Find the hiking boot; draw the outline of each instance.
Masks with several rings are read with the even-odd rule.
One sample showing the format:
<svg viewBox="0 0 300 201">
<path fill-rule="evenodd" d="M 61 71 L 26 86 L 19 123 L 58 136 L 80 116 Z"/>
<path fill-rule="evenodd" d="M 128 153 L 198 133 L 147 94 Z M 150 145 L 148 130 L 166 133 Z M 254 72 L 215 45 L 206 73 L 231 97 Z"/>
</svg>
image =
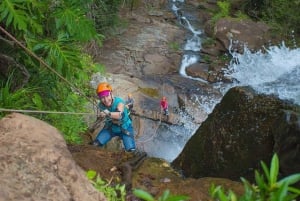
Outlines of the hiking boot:
<svg viewBox="0 0 300 201">
<path fill-rule="evenodd" d="M 91 141 L 89 144 L 89 145 L 96 146 L 100 146 L 100 144 L 96 139 L 95 141 Z"/>
<path fill-rule="evenodd" d="M 137 150 L 134 148 L 132 148 L 126 151 L 133 153 Z"/>
<path fill-rule="evenodd" d="M 146 152 L 142 151 L 138 149 L 130 149 L 132 150 L 131 153 L 133 153 L 134 156 L 138 156 L 147 155 Z"/>
</svg>

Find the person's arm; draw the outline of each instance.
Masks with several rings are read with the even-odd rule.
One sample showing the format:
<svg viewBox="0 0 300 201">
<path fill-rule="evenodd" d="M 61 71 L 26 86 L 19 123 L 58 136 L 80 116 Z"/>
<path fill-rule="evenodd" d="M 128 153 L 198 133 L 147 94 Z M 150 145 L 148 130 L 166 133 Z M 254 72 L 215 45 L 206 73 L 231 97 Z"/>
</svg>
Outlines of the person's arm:
<svg viewBox="0 0 300 201">
<path fill-rule="evenodd" d="M 110 115 L 112 119 L 120 119 L 122 118 L 122 114 L 124 111 L 124 107 L 125 107 L 124 103 L 120 102 L 117 107 L 117 110 L 119 111 L 113 112 L 112 111 Z"/>
<path fill-rule="evenodd" d="M 104 115 L 102 116 L 108 117 L 112 119 L 121 119 L 122 117 L 122 115 L 124 111 L 125 104 L 122 102 L 120 102 L 117 106 L 117 111 L 112 112 L 106 109 L 101 112 Z"/>
</svg>

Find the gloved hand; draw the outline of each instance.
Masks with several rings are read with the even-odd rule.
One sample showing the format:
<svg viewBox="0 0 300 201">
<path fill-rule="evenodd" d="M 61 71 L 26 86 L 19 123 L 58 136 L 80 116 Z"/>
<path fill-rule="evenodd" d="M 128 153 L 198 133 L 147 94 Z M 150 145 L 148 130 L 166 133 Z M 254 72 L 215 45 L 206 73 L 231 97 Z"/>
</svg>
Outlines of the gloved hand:
<svg viewBox="0 0 300 201">
<path fill-rule="evenodd" d="M 102 111 L 108 116 L 109 114 L 110 116 L 110 111 L 106 109 Z"/>
<path fill-rule="evenodd" d="M 110 116 L 110 111 L 106 109 L 100 112 L 100 116 L 103 118 L 104 117 Z"/>
</svg>

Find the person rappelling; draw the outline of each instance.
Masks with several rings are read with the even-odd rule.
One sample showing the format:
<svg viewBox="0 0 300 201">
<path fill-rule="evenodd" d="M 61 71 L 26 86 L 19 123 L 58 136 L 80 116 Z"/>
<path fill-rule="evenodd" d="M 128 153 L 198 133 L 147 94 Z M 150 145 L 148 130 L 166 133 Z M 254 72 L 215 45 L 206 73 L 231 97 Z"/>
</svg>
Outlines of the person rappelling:
<svg viewBox="0 0 300 201">
<path fill-rule="evenodd" d="M 163 115 L 165 115 L 167 119 L 168 122 L 169 118 L 169 114 L 168 107 L 168 102 L 165 96 L 163 96 L 160 102 L 161 111 L 163 111 Z"/>
<path fill-rule="evenodd" d="M 134 136 L 135 134 L 131 119 L 129 117 L 128 113 L 128 109 L 125 105 L 125 101 L 122 98 L 113 96 L 112 89 L 111 85 L 106 82 L 98 83 L 98 85 L 96 92 L 100 101 L 98 105 L 100 111 L 100 117 L 105 119 L 105 123 L 103 128 L 98 134 L 94 141 L 89 144 L 102 147 L 107 144 L 112 138 L 117 137 L 121 137 L 125 150 L 129 152 L 133 152 L 136 151 L 136 146 Z"/>
</svg>

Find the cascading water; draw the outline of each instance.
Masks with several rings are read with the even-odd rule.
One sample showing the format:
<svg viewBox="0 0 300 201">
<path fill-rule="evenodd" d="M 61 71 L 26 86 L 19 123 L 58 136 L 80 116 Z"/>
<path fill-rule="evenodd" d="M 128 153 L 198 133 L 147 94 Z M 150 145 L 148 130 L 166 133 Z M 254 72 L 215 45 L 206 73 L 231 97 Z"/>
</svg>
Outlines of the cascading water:
<svg viewBox="0 0 300 201">
<path fill-rule="evenodd" d="M 233 60 L 238 62 L 232 62 L 225 73 L 228 76 L 236 81 L 226 88 L 228 89 L 234 86 L 250 86 L 260 93 L 277 95 L 281 99 L 290 100 L 300 105 L 300 48 L 290 49 L 283 44 L 279 46 L 272 46 L 266 49 L 266 53 L 257 52 L 252 54 L 245 46 L 244 54 L 233 53 Z"/>
<path fill-rule="evenodd" d="M 138 139 L 137 144 L 145 151 L 151 156 L 164 159 L 170 162 L 174 160 L 181 151 L 188 140 L 196 130 L 199 125 L 195 124 L 191 119 L 192 117 L 188 116 L 183 112 L 179 112 L 181 117 L 181 121 L 183 125 L 168 125 L 161 123 L 157 129 L 155 125 L 146 132 L 145 133 L 155 134 L 155 136 L 146 136 L 143 138 Z M 183 48 L 184 50 L 184 55 L 182 59 L 181 66 L 179 71 L 181 76 L 202 82 L 207 83 L 204 79 L 196 78 L 189 76 L 185 73 L 185 68 L 199 61 L 200 59 L 199 52 L 201 49 L 201 39 L 199 36 L 203 33 L 201 30 L 197 29 L 190 23 L 190 19 L 182 14 L 180 6 L 182 6 L 185 0 L 173 0 L 170 2 L 170 6 L 174 13 L 177 17 L 183 27 L 184 26 L 189 32 L 187 38 L 186 43 Z M 198 97 L 194 96 L 192 101 L 200 103 Z M 201 103 L 204 99 L 201 99 Z"/>
<path fill-rule="evenodd" d="M 186 78 L 197 80 L 206 83 L 208 83 L 204 80 L 199 78 L 195 78 L 187 75 L 185 69 L 189 66 L 193 64 L 198 62 L 200 59 L 199 51 L 201 50 L 201 40 L 200 36 L 203 32 L 203 31 L 199 29 L 197 31 L 194 27 L 190 22 L 190 19 L 189 19 L 185 16 L 181 10 L 181 6 L 182 7 L 184 2 L 183 0 L 179 1 L 173 0 L 170 7 L 178 19 L 178 20 L 183 27 L 184 27 L 189 31 L 187 41 L 183 48 L 184 52 L 179 72 L 183 77 L 188 77 Z"/>
<path fill-rule="evenodd" d="M 245 46 L 243 55 L 234 52 L 230 52 L 233 58 L 224 74 L 235 81 L 230 84 L 219 83 L 214 84 L 214 88 L 220 90 L 224 94 L 231 88 L 235 86 L 250 86 L 260 93 L 271 94 L 277 95 L 279 98 L 283 99 L 292 100 L 295 104 L 300 104 L 300 49 L 296 48 L 292 49 L 288 48 L 283 43 L 279 46 L 271 46 L 265 49 L 266 53 L 258 52 L 253 53 Z M 190 24 L 189 19 L 182 14 L 185 12 L 181 12 L 181 7 L 185 6 L 183 0 L 173 0 L 170 2 L 172 10 L 177 17 L 180 23 L 192 33 L 193 35 L 187 42 L 184 48 L 185 51 L 180 68 L 180 74 L 185 77 L 189 77 L 186 74 L 186 68 L 200 60 L 199 53 L 201 46 L 201 40 L 200 35 L 203 31 L 199 30 L 195 31 L 195 28 Z M 202 101 L 202 104 L 208 103 L 209 105 L 201 107 L 213 109 L 215 105 L 221 100 L 216 96 L 216 100 L 208 102 Z M 205 97 L 200 97 L 197 99 L 208 99 Z M 200 79 L 199 81 L 204 81 Z"/>
<path fill-rule="evenodd" d="M 265 53 L 260 52 L 252 53 L 246 46 L 243 54 L 231 52 L 233 58 L 224 74 L 233 80 L 233 83 L 220 83 L 210 84 L 201 79 L 191 77 L 186 74 L 186 68 L 191 65 L 200 61 L 199 51 L 201 50 L 201 37 L 202 31 L 193 27 L 189 18 L 185 16 L 181 9 L 184 5 L 184 0 L 172 0 L 169 3 L 172 10 L 177 17 L 180 24 L 189 31 L 187 41 L 184 47 L 184 54 L 181 63 L 179 72 L 181 76 L 211 85 L 215 89 L 220 91 L 223 95 L 231 88 L 235 86 L 251 86 L 258 92 L 266 94 L 275 94 L 280 98 L 290 100 L 300 105 L 300 48 L 289 49 L 283 44 L 279 46 L 272 46 L 266 49 Z M 158 127 L 159 133 L 145 145 L 144 150 L 151 156 L 161 158 L 171 162 L 177 157 L 189 139 L 197 130 L 197 126 L 191 122 L 190 118 L 182 113 L 182 122 L 184 122 L 184 126 L 169 126 L 162 124 Z M 203 109 L 207 114 L 211 113 L 216 104 L 219 103 L 222 97 L 211 94 L 201 95 L 191 94 L 192 100 L 198 107 Z M 154 132 L 150 128 L 149 133 Z"/>
</svg>

